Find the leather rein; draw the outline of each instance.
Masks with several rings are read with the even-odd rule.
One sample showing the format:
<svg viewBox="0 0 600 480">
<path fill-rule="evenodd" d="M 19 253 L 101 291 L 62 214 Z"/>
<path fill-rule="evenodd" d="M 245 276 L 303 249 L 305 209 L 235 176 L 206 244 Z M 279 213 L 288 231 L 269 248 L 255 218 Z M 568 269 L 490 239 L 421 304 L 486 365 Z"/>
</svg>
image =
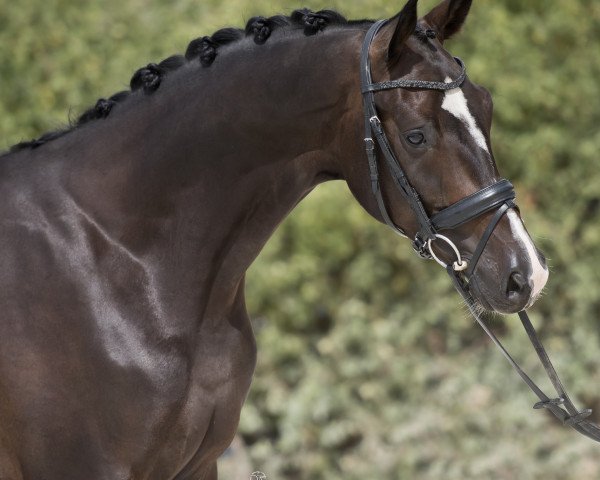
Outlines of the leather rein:
<svg viewBox="0 0 600 480">
<path fill-rule="evenodd" d="M 461 67 L 461 73 L 456 80 L 447 83 L 405 79 L 400 79 L 377 83 L 372 80 L 369 52 L 372 40 L 387 20 L 381 20 L 370 26 L 363 43 L 360 62 L 361 88 L 363 98 L 365 129 L 365 147 L 370 173 L 371 187 L 384 222 L 398 234 L 406 236 L 403 230 L 392 221 L 384 201 L 380 185 L 377 151 L 378 146 L 394 183 L 413 211 L 419 224 L 419 229 L 413 241 L 413 248 L 422 258 L 432 258 L 445 268 L 455 287 L 466 303 L 473 317 L 495 344 L 523 380 L 539 399 L 533 408 L 549 410 L 566 425 L 570 426 L 585 436 L 600 442 L 600 427 L 586 419 L 591 413 L 591 409 L 578 410 L 570 399 L 539 338 L 525 311 L 520 311 L 518 315 L 543 366 L 558 395 L 556 398 L 547 396 L 519 366 L 478 313 L 475 302 L 469 291 L 469 281 L 489 239 L 500 220 L 509 209 L 516 208 L 514 187 L 508 180 L 503 179 L 466 197 L 429 217 L 417 191 L 412 186 L 394 154 L 377 113 L 374 94 L 379 91 L 400 88 L 424 89 L 442 91 L 460 88 L 466 77 L 466 67 L 460 59 L 454 58 Z M 453 229 L 495 209 L 493 215 L 469 261 L 463 259 L 458 249 L 450 239 L 438 232 Z M 433 253 L 433 244 L 440 240 L 447 244 L 455 253 L 457 260 L 448 266 Z"/>
</svg>

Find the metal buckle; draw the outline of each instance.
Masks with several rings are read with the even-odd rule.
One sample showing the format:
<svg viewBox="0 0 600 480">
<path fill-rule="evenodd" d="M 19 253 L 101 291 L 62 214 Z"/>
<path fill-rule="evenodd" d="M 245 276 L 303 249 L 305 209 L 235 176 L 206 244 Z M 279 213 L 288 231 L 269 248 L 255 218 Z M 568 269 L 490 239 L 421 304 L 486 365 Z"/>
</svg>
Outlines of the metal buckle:
<svg viewBox="0 0 600 480">
<path fill-rule="evenodd" d="M 370 123 L 373 129 L 374 128 L 376 131 L 377 132 L 381 132 L 381 122 L 377 115 L 373 115 L 369 120 Z"/>
<path fill-rule="evenodd" d="M 536 409 L 549 408 L 552 406 L 559 406 L 563 404 L 564 404 L 564 398 L 560 397 L 558 397 L 558 398 L 546 400 L 547 401 L 540 401 L 535 403 L 532 409 Z"/>
<path fill-rule="evenodd" d="M 420 233 L 417 233 L 413 241 L 412 245 L 414 250 L 420 258 L 427 259 L 432 259 L 431 255 L 427 247 L 427 242 L 421 237 Z"/>
</svg>

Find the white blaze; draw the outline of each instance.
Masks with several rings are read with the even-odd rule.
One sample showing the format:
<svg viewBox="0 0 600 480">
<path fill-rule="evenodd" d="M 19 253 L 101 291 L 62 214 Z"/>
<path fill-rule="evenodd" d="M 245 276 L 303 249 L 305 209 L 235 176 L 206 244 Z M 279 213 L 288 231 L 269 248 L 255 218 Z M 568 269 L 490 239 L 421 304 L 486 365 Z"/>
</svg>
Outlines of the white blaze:
<svg viewBox="0 0 600 480">
<path fill-rule="evenodd" d="M 532 299 L 537 297 L 545 285 L 549 275 L 548 270 L 541 264 L 534 245 L 521 220 L 513 209 L 507 212 L 513 234 L 519 241 L 527 252 L 532 269 Z M 441 107 L 448 112 L 464 123 L 477 145 L 489 154 L 489 152 L 485 138 L 469 109 L 466 97 L 460 87 L 446 91 L 443 102 Z M 445 82 L 449 83 L 453 80 L 446 78 Z"/>
<path fill-rule="evenodd" d="M 474 139 L 477 145 L 489 154 L 489 152 L 485 138 L 481 130 L 478 126 L 468 107 L 467 100 L 463 92 L 459 87 L 455 89 L 447 90 L 441 107 L 460 120 L 465 124 L 469 132 Z M 445 82 L 449 83 L 453 80 L 446 78 Z"/>
<path fill-rule="evenodd" d="M 533 283 L 532 288 L 532 298 L 536 298 L 543 288 L 548 278 L 549 273 L 547 269 L 542 265 L 536 252 L 536 250 L 530 237 L 526 231 L 521 220 L 515 211 L 511 209 L 507 213 L 512 231 L 516 238 L 518 238 L 526 250 L 530 258 L 530 263 L 532 267 L 532 279 Z"/>
</svg>

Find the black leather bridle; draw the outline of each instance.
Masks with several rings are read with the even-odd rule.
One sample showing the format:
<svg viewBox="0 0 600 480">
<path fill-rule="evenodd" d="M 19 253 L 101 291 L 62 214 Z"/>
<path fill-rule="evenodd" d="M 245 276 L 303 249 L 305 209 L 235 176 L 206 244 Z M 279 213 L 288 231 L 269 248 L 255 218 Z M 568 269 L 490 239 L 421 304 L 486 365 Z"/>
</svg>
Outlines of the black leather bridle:
<svg viewBox="0 0 600 480">
<path fill-rule="evenodd" d="M 413 241 L 413 248 L 423 258 L 433 258 L 445 268 L 454 285 L 467 304 L 471 313 L 486 333 L 498 347 L 522 379 L 539 398 L 533 409 L 546 408 L 567 425 L 590 438 L 600 442 L 600 427 L 585 419 L 592 413 L 590 409 L 579 411 L 573 404 L 563 386 L 538 336 L 525 311 L 518 312 L 520 319 L 550 379 L 558 394 L 557 398 L 548 397 L 517 364 L 477 312 L 476 304 L 469 291 L 469 281 L 489 239 L 498 223 L 508 210 L 516 207 L 514 200 L 516 195 L 512 183 L 503 179 L 468 196 L 432 216 L 428 215 L 418 193 L 411 185 L 392 149 L 377 114 L 374 93 L 379 91 L 398 88 L 425 89 L 443 91 L 460 88 L 466 77 L 466 70 L 462 60 L 455 58 L 462 70 L 458 78 L 448 83 L 405 79 L 374 83 L 372 79 L 369 52 L 372 40 L 387 20 L 381 20 L 373 24 L 366 34 L 361 53 L 361 87 L 363 98 L 365 125 L 365 147 L 368 160 L 372 190 L 385 223 L 398 233 L 405 236 L 404 231 L 393 222 L 387 210 L 380 186 L 376 140 L 392 179 L 416 216 L 419 229 Z M 451 230 L 474 219 L 495 210 L 469 262 L 463 260 L 458 249 L 449 238 L 438 232 L 446 230 Z M 441 239 L 452 248 L 458 260 L 447 265 L 437 257 L 432 248 L 433 243 Z"/>
</svg>

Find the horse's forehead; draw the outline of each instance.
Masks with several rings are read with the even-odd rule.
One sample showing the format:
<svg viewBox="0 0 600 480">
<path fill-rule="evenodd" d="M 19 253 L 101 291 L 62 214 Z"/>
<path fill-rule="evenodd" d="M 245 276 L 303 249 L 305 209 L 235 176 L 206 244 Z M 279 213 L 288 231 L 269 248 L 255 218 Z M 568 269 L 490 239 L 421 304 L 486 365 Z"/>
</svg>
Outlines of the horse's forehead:
<svg viewBox="0 0 600 480">
<path fill-rule="evenodd" d="M 462 122 L 477 145 L 489 155 L 489 152 L 486 139 L 471 110 L 467 99 L 462 88 L 456 88 L 444 92 L 444 98 L 442 102 L 441 108 Z M 445 80 L 446 84 L 452 81 L 448 76 Z"/>
</svg>

